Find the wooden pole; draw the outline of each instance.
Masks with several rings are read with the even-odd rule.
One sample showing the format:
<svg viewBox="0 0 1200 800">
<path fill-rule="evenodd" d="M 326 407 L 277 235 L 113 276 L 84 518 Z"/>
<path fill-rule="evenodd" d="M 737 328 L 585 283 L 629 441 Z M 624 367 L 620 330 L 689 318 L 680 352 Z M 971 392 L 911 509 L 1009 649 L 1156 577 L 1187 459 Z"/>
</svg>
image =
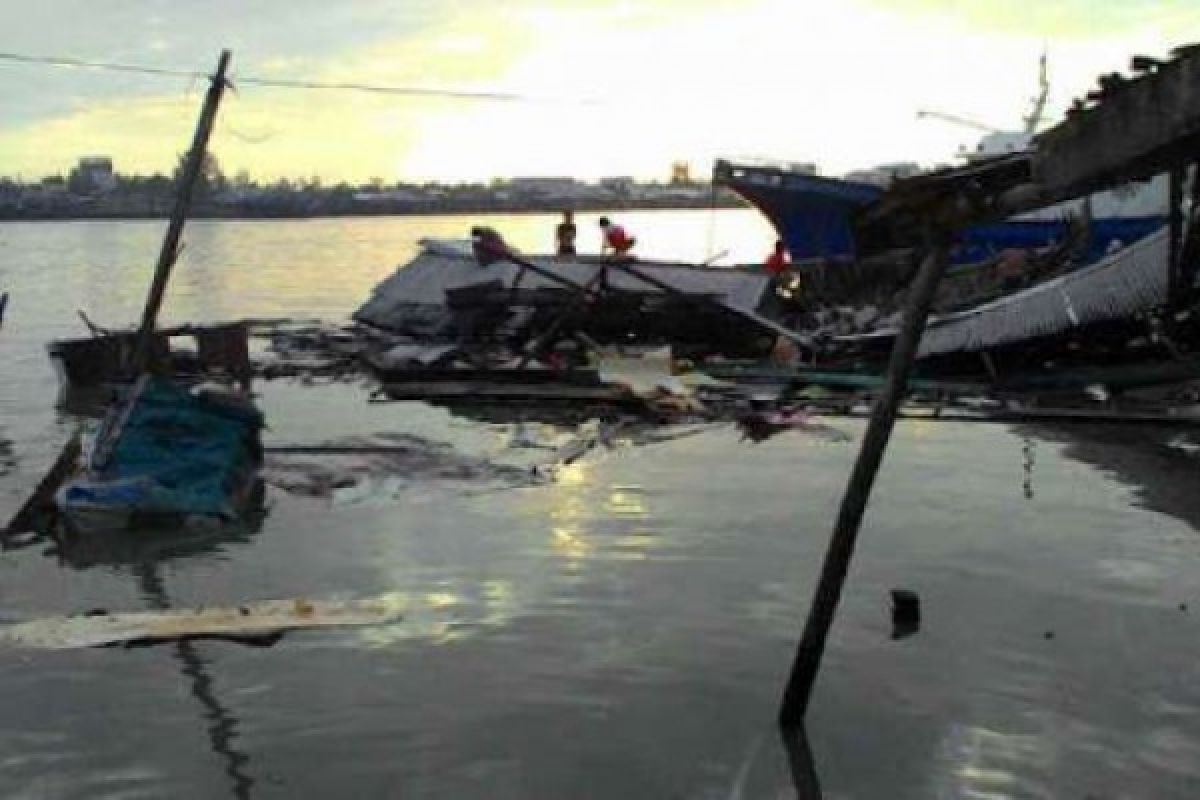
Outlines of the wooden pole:
<svg viewBox="0 0 1200 800">
<path fill-rule="evenodd" d="M 840 599 L 862 519 L 878 469 L 887 446 L 936 289 L 946 267 L 946 245 L 930 236 L 927 252 L 913 285 L 903 325 L 891 354 L 886 382 L 873 408 L 860 451 L 846 488 L 805 627 L 795 657 L 780 709 L 779 723 L 786 728 L 795 727 L 803 722 L 826 642 Z"/>
<path fill-rule="evenodd" d="M 142 316 L 134 365 L 140 370 L 150 369 L 153 352 L 153 339 L 158 316 L 172 268 L 177 258 L 180 239 L 192 199 L 194 185 L 201 171 L 222 93 L 227 85 L 226 74 L 231 55 L 230 50 L 222 50 L 215 73 L 211 77 L 192 143 L 176 188 L 176 198 Z"/>
<path fill-rule="evenodd" d="M 1190 208 L 1183 229 L 1183 243 L 1180 249 L 1179 279 L 1181 284 L 1180 289 L 1180 296 L 1185 305 L 1193 300 L 1195 295 L 1194 286 L 1198 267 L 1200 267 L 1200 161 L 1191 165 L 1192 180 Z"/>
<path fill-rule="evenodd" d="M 1176 166 L 1169 170 L 1168 179 L 1168 307 L 1174 311 L 1181 306 L 1183 225 L 1182 202 L 1184 171 L 1182 167 Z"/>
</svg>

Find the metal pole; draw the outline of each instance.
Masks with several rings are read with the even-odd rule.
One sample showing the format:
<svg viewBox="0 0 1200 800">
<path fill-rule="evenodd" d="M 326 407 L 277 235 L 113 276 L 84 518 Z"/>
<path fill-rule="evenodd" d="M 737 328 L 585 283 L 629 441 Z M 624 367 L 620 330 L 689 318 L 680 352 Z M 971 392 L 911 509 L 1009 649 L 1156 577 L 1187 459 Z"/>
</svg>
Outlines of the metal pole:
<svg viewBox="0 0 1200 800">
<path fill-rule="evenodd" d="M 143 312 L 134 364 L 140 370 L 150 369 L 153 350 L 153 335 L 171 271 L 177 257 L 179 242 L 191 203 L 194 185 L 201 171 L 220 100 L 227 83 L 225 75 L 231 56 L 230 50 L 222 50 L 207 92 L 192 143 L 176 188 L 175 203 L 161 248 L 152 282 Z"/>
<path fill-rule="evenodd" d="M 944 242 L 930 239 L 928 250 L 913 285 L 903 325 L 891 354 L 886 383 L 875 403 L 859 454 L 847 485 L 805 627 L 795 657 L 780 709 L 779 722 L 785 728 L 802 724 L 823 654 L 825 643 L 837 609 L 864 512 L 902 400 L 906 390 L 909 375 L 937 286 L 946 267 L 946 248 Z"/>
</svg>

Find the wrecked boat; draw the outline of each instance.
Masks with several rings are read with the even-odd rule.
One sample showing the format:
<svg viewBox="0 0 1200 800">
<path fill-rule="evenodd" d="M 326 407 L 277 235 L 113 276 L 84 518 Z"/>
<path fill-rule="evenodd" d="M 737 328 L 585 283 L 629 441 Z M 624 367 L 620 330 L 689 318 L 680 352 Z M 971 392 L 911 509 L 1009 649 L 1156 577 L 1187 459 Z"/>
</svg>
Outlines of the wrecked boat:
<svg viewBox="0 0 1200 800">
<path fill-rule="evenodd" d="M 146 376 L 138 380 L 122 403 L 113 406 L 84 448 L 75 469 L 55 494 L 55 504 L 71 532 L 86 533 L 144 525 L 155 526 L 203 521 L 232 522 L 261 502 L 262 414 L 243 396 L 203 386 L 190 391 L 161 378 Z"/>
<path fill-rule="evenodd" d="M 763 313 L 772 295 L 769 275 L 733 268 L 711 268 L 652 261 L 620 262 L 602 258 L 529 256 L 528 261 L 538 272 L 506 258 L 481 267 L 466 241 L 423 239 L 418 256 L 375 287 L 368 301 L 353 314 L 354 321 L 396 334 L 441 341 L 521 336 L 522 332 L 543 329 L 546 322 L 572 310 L 579 329 L 596 340 L 653 343 L 667 341 L 746 348 L 746 336 L 755 334 L 753 319 Z M 732 324 L 739 318 L 750 322 L 749 326 Z"/>
<path fill-rule="evenodd" d="M 175 379 L 187 383 L 195 383 L 205 380 L 225 380 L 248 390 L 251 381 L 252 367 L 249 352 L 247 323 L 239 322 L 203 325 L 186 325 L 155 330 L 150 340 L 148 357 L 160 365 Z M 139 331 L 109 331 L 88 323 L 92 336 L 52 341 L 47 346 L 47 353 L 59 378 L 61 403 L 74 395 L 108 387 L 132 384 L 142 372 L 138 361 Z"/>
<path fill-rule="evenodd" d="M 795 338 L 801 348 L 808 340 L 773 319 L 774 285 L 769 275 L 747 269 L 699 267 L 685 264 L 579 257 L 521 256 L 512 252 L 482 265 L 468 242 L 423 239 L 419 255 L 377 286 L 353 319 L 379 333 L 377 346 L 364 356 L 382 382 L 382 392 L 392 399 L 483 400 L 636 404 L 642 402 L 622 384 L 607 379 L 597 370 L 597 354 L 607 347 L 650 352 L 667 345 L 674 359 L 687 360 L 713 356 L 758 358 L 770 353 L 778 338 Z"/>
<path fill-rule="evenodd" d="M 881 165 L 837 178 L 818 176 L 815 165 L 717 159 L 713 168 L 713 184 L 729 187 L 768 218 L 795 261 L 853 261 L 877 250 L 878 243 L 862 236 L 854 217 L 881 199 L 892 184 L 921 174 L 921 168 L 910 162 Z M 1146 180 L 1035 209 L 1002 220 L 978 221 L 956 232 L 956 241 L 948 256 L 952 265 L 978 264 L 1009 250 L 1030 250 L 1051 246 L 1070 235 L 1070 219 L 1084 215 L 1089 218 L 1088 233 L 1080 254 L 1082 264 L 1091 264 L 1109 253 L 1114 244 L 1127 245 L 1148 235 L 1166 223 L 1168 200 L 1167 175 L 1161 173 Z M 949 114 L 921 111 L 917 118 L 935 118 L 988 131 L 975 145 L 960 152 L 968 167 L 1031 151 L 1044 115 L 1049 89 L 1046 55 L 1041 56 L 1038 91 L 1019 130 L 998 130 Z"/>
</svg>

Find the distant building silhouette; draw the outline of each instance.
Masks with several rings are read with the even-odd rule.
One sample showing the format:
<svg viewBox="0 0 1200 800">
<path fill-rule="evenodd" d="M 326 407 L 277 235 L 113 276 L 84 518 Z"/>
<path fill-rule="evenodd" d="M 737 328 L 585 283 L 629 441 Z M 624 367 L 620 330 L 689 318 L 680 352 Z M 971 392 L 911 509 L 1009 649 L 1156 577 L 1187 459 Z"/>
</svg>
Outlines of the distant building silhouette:
<svg viewBox="0 0 1200 800">
<path fill-rule="evenodd" d="M 114 190 L 118 184 L 114 171 L 112 159 L 104 156 L 89 156 L 80 158 L 78 164 L 71 172 L 68 178 L 68 187 L 72 193 L 84 195 L 101 194 Z"/>
</svg>

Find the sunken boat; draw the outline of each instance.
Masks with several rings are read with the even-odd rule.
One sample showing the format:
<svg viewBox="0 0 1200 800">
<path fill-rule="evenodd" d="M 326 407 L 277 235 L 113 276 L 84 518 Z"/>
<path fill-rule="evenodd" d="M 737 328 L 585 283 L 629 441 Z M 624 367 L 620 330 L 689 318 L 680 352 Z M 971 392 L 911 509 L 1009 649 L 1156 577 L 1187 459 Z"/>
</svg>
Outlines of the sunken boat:
<svg viewBox="0 0 1200 800">
<path fill-rule="evenodd" d="M 262 414 L 241 394 L 204 387 L 188 390 L 166 379 L 144 376 L 136 382 L 123 402 L 113 406 L 83 448 L 74 470 L 55 494 L 55 503 L 70 532 L 89 534 L 106 530 L 185 524 L 201 521 L 232 522 L 261 504 Z"/>
<path fill-rule="evenodd" d="M 522 256 L 507 250 L 500 258 L 481 260 L 468 241 L 422 240 L 420 253 L 377 286 L 353 319 L 377 333 L 377 344 L 366 356 L 391 398 L 491 396 L 548 400 L 619 402 L 623 395 L 600 376 L 593 357 L 604 348 L 669 348 L 678 359 L 695 360 L 711 357 L 760 357 L 769 352 L 781 336 L 807 341 L 774 319 L 775 292 L 771 277 L 752 269 L 699 267 L 686 264 L 591 257 Z"/>
<path fill-rule="evenodd" d="M 619 341 L 660 344 L 666 341 L 735 348 L 746 346 L 746 336 L 761 332 L 759 318 L 770 309 L 771 283 L 768 275 L 747 269 L 702 267 L 679 263 L 648 261 L 621 261 L 596 257 L 514 256 L 481 266 L 468 241 L 423 239 L 417 256 L 379 284 L 353 317 L 357 322 L 394 334 L 429 341 L 491 340 L 541 328 L 570 311 L 574 311 L 574 325 L 599 342 Z"/>
<path fill-rule="evenodd" d="M 138 348 L 143 344 L 141 332 L 134 330 L 106 330 L 92 324 L 84 317 L 90 336 L 56 340 L 47 344 L 47 354 L 59 379 L 58 405 L 73 409 L 87 410 L 89 402 L 105 396 L 109 389 L 131 386 L 143 373 Z M 159 365 L 174 379 L 187 386 L 213 380 L 235 384 L 246 390 L 250 387 L 253 369 L 249 353 L 248 326 L 244 321 L 225 323 L 157 328 L 150 337 L 147 356 Z"/>
</svg>

